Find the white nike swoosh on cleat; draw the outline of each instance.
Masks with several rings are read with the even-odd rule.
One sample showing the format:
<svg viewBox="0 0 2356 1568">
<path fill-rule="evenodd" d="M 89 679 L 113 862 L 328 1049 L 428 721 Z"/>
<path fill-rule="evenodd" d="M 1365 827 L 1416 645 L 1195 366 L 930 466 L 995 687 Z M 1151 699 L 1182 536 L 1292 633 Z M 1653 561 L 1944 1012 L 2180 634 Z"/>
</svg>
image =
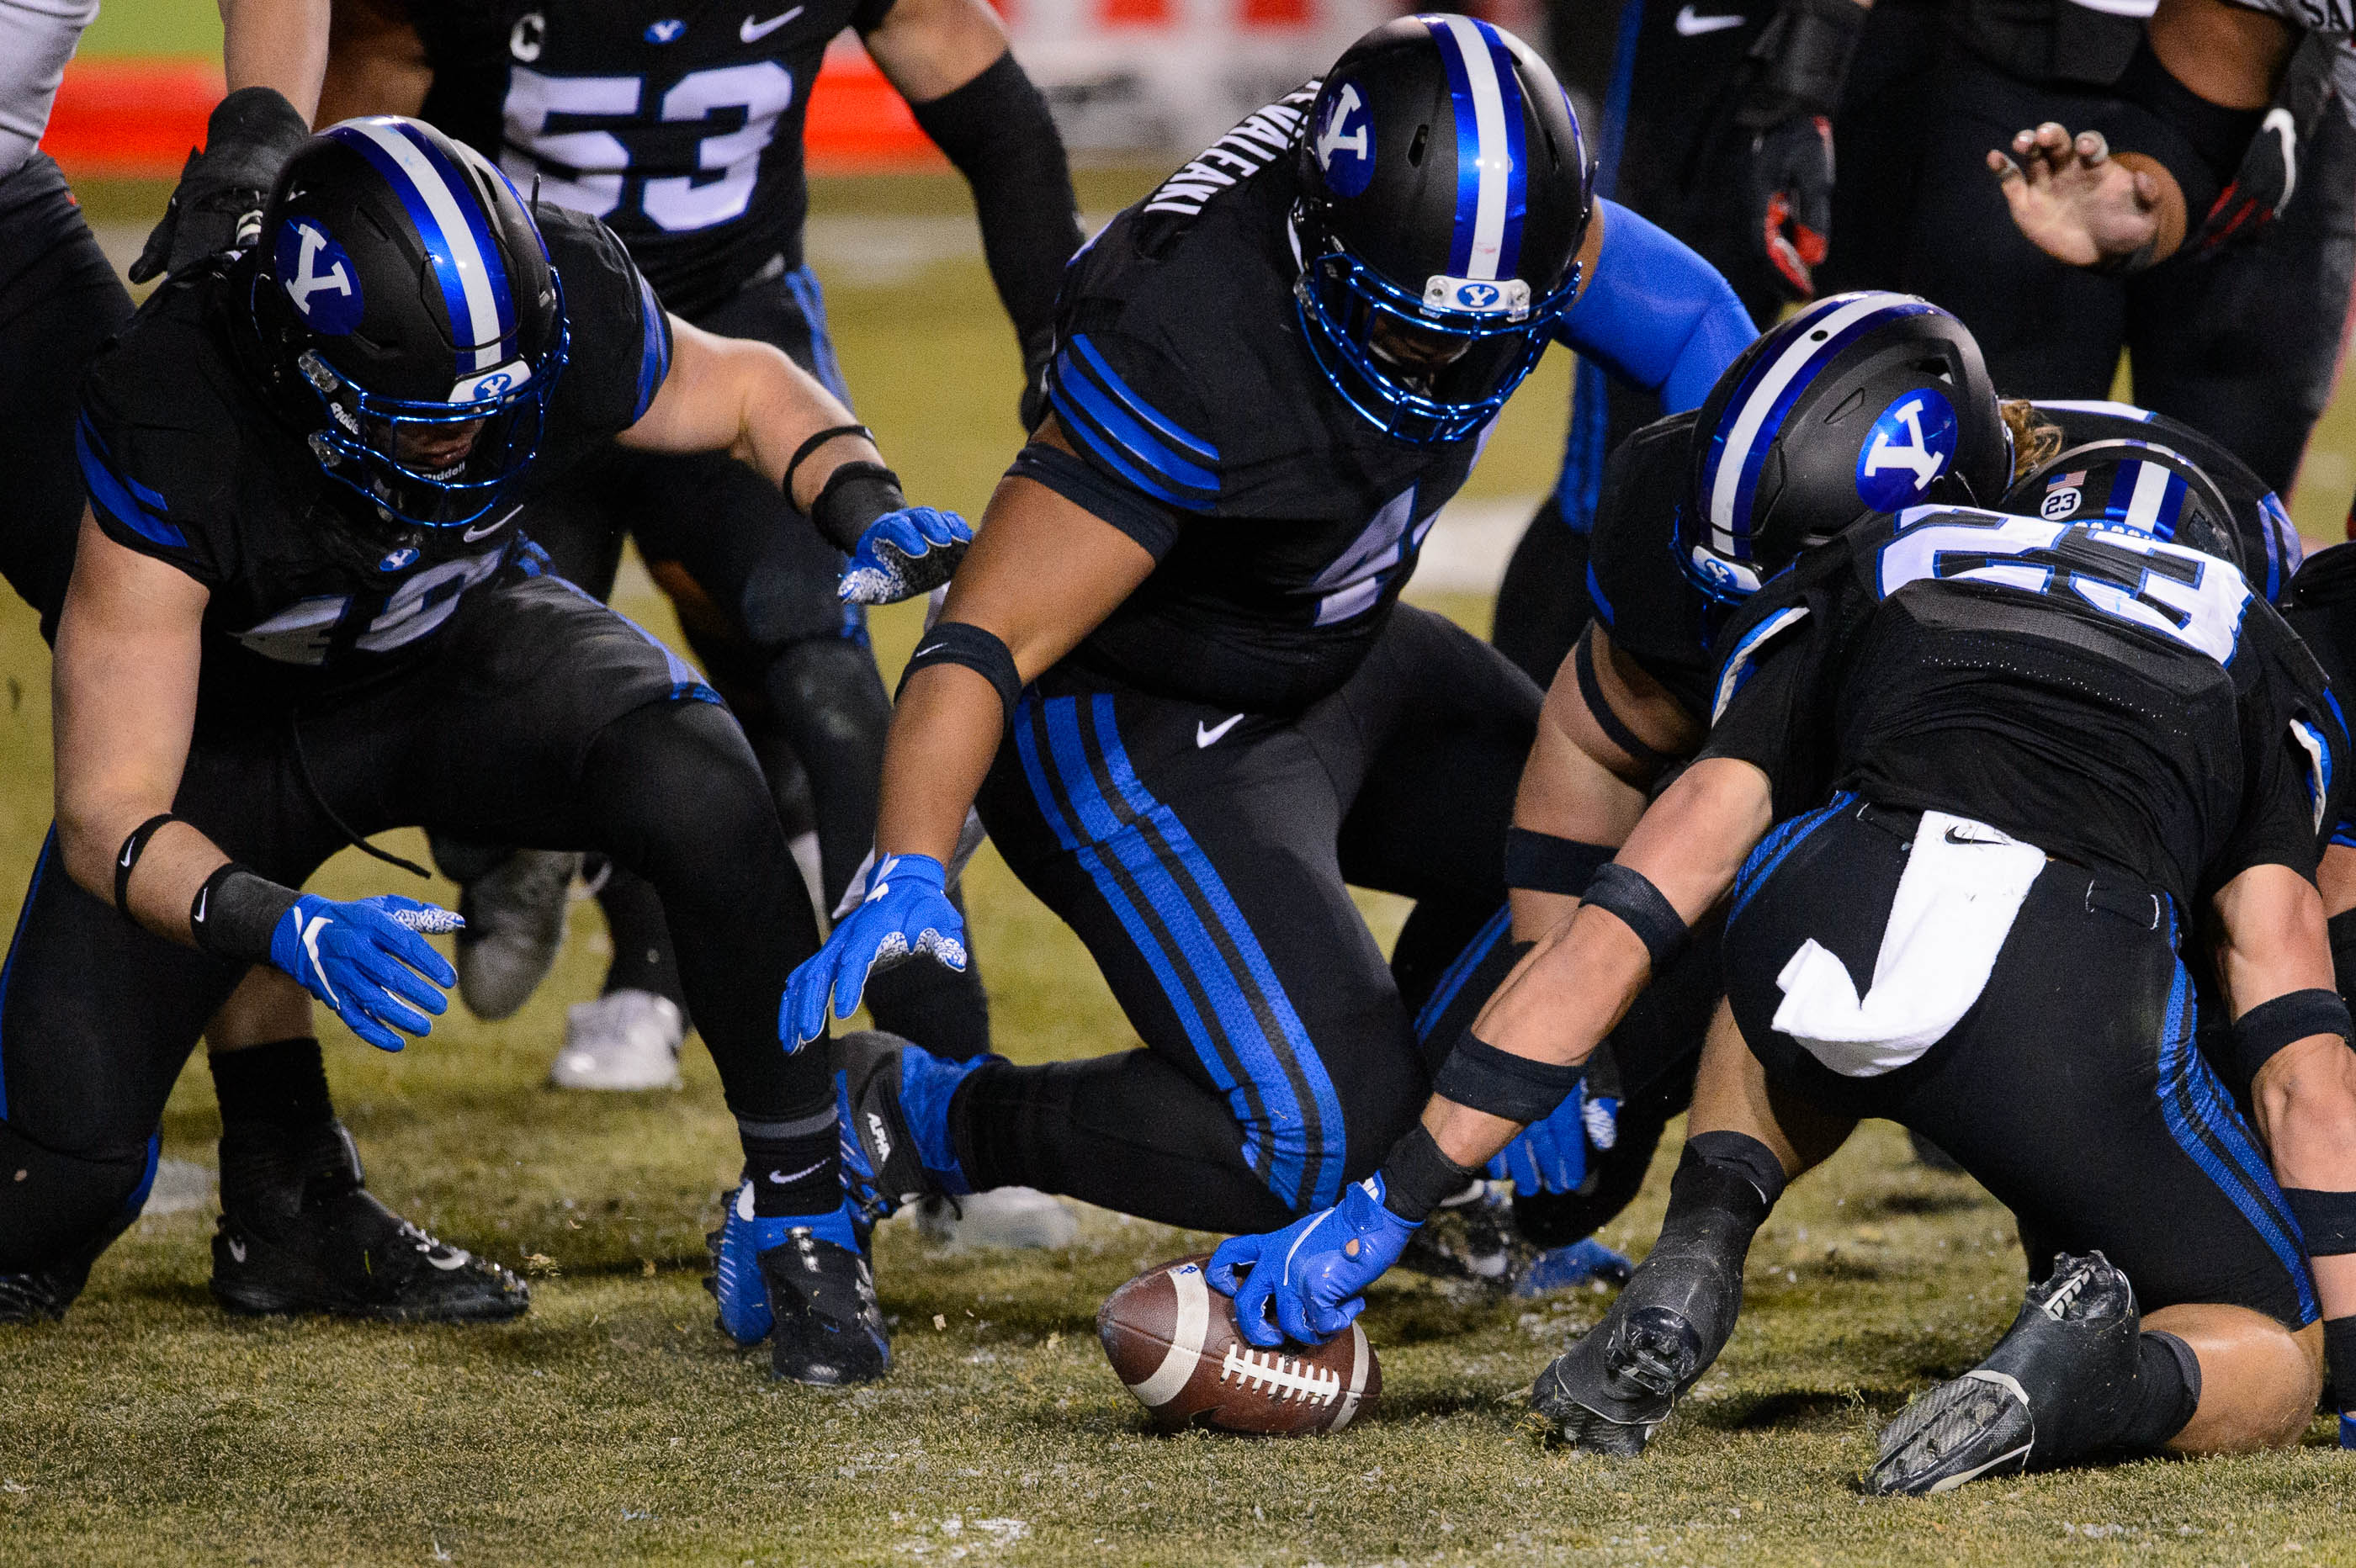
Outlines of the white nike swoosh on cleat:
<svg viewBox="0 0 2356 1568">
<path fill-rule="evenodd" d="M 443 1272 L 452 1272 L 463 1267 L 470 1261 L 471 1254 L 464 1250 L 448 1249 L 447 1260 L 429 1251 L 426 1255 L 426 1261 L 434 1268 Z"/>
<path fill-rule="evenodd" d="M 227 1240 L 228 1250 L 235 1262 L 241 1264 L 245 1263 L 247 1256 L 247 1250 L 243 1243 L 232 1236 Z"/>
<path fill-rule="evenodd" d="M 1688 4 L 1682 6 L 1675 19 L 1676 31 L 1682 37 L 1697 37 L 1741 26 L 1748 19 L 1743 14 L 1697 15 L 1693 5 Z"/>
<path fill-rule="evenodd" d="M 748 14 L 740 25 L 740 39 L 747 44 L 758 41 L 803 13 L 804 5 L 798 5 L 765 22 L 757 22 Z"/>
<path fill-rule="evenodd" d="M 1195 741 L 1198 749 L 1204 749 L 1215 744 L 1247 715 L 1237 712 L 1215 726 L 1206 727 L 1198 720 Z"/>
</svg>

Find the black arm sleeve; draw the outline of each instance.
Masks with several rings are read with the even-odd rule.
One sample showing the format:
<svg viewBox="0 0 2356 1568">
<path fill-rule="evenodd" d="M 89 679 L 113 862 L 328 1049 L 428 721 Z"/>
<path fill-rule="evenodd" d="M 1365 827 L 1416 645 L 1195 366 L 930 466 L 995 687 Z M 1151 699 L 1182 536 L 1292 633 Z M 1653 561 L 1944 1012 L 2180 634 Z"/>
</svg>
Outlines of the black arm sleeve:
<svg viewBox="0 0 2356 1568">
<path fill-rule="evenodd" d="M 1027 355 L 1044 349 L 1053 328 L 1054 308 L 1064 266 L 1082 242 L 1074 188 L 1062 141 L 1039 91 L 1009 50 L 972 80 L 937 99 L 911 106 L 918 124 L 967 178 L 975 199 L 988 265 L 995 286 Z"/>
</svg>

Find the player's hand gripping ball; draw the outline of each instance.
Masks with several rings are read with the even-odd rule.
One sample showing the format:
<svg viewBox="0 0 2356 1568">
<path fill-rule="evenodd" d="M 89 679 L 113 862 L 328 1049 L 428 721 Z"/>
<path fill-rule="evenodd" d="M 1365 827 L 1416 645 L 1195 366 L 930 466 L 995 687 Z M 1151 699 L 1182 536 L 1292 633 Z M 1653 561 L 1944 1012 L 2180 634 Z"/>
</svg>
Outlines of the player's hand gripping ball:
<svg viewBox="0 0 2356 1568">
<path fill-rule="evenodd" d="M 868 891 L 861 906 L 837 926 L 820 951 L 796 969 L 787 984 L 779 1016 L 779 1039 L 790 1054 L 825 1032 L 830 996 L 837 1018 L 847 1019 L 856 1010 L 869 977 L 918 955 L 926 955 L 960 973 L 968 966 L 961 916 L 946 894 L 946 869 L 938 860 L 925 855 L 900 855 L 884 859 L 868 874 Z"/>
<path fill-rule="evenodd" d="M 1212 1288 L 1232 1298 L 1240 1333 L 1254 1345 L 1274 1348 L 1289 1339 L 1299 1344 L 1320 1345 L 1350 1326 L 1365 1307 L 1362 1293 L 1397 1260 L 1418 1224 L 1402 1219 L 1384 1205 L 1382 1178 L 1376 1174 L 1345 1189 L 1338 1204 L 1270 1234 L 1232 1237 L 1213 1253 L 1206 1275 Z"/>
<path fill-rule="evenodd" d="M 928 592 L 949 581 L 973 537 L 970 526 L 958 514 L 927 507 L 908 507 L 879 517 L 862 532 L 838 583 L 838 596 L 847 603 L 873 605 L 889 604 Z"/>
<path fill-rule="evenodd" d="M 1155 1425 L 1170 1432 L 1194 1427 L 1252 1435 L 1303 1435 L 1341 1431 L 1373 1410 L 1382 1383 L 1378 1361 L 1363 1330 L 1355 1323 L 1325 1346 L 1289 1352 L 1258 1349 L 1237 1334 L 1231 1304 L 1207 1285 L 1201 1255 L 1162 1265 L 1130 1281 L 1106 1300 L 1098 1316 L 1098 1337 L 1117 1374 L 1142 1404 Z"/>
</svg>

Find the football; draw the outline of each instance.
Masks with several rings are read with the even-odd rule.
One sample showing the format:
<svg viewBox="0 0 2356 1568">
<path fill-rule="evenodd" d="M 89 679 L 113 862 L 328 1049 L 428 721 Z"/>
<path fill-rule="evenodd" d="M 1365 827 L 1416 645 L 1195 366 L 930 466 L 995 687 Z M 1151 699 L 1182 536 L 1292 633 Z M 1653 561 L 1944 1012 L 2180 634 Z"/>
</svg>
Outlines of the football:
<svg viewBox="0 0 2356 1568">
<path fill-rule="evenodd" d="M 1162 1264 L 1127 1282 L 1108 1298 L 1098 1314 L 1098 1336 L 1114 1371 L 1160 1428 L 1173 1431 L 1194 1427 L 1262 1435 L 1303 1435 L 1341 1431 L 1373 1409 L 1380 1389 L 1379 1364 L 1363 1329 L 1356 1322 L 1323 1347 L 1261 1349 L 1245 1341 L 1237 1330 L 1230 1300 L 1209 1287 L 1204 1274 L 1206 1253 Z"/>
</svg>

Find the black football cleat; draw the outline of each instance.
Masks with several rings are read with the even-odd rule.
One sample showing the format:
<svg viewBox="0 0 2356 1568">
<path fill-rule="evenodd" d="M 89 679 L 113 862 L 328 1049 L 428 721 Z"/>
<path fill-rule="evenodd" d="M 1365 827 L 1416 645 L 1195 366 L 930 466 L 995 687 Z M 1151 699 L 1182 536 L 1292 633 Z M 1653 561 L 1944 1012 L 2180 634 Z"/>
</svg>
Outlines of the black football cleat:
<svg viewBox="0 0 2356 1568">
<path fill-rule="evenodd" d="M 1681 1311 L 1659 1304 L 1622 1308 L 1631 1299 L 1623 1294 L 1605 1319 L 1547 1368 L 1534 1385 L 1531 1403 L 1563 1445 L 1615 1457 L 1639 1457 L 1654 1432 L 1713 1360 L 1699 1329 Z"/>
<path fill-rule="evenodd" d="M 80 1292 L 86 1270 L 48 1269 L 0 1274 L 0 1325 L 19 1324 L 59 1320 Z"/>
<path fill-rule="evenodd" d="M 512 1318 L 529 1307 L 529 1287 L 508 1270 L 440 1241 L 391 1211 L 365 1189 L 359 1158 L 340 1122 L 293 1133 L 244 1131 L 222 1139 L 222 1212 L 213 1242 L 212 1295 L 226 1310 L 245 1315 L 321 1314 L 391 1322 L 483 1322 Z"/>
<path fill-rule="evenodd" d="M 892 1364 L 888 1330 L 876 1296 L 869 1263 L 860 1253 L 818 1235 L 805 1225 L 789 1229 L 784 1243 L 759 1253 L 757 1259 L 773 1319 L 771 1337 L 773 1376 L 808 1384 L 839 1386 L 873 1382 L 887 1375 Z"/>
<path fill-rule="evenodd" d="M 1863 1480 L 1864 1490 L 1881 1496 L 1924 1496 L 1950 1490 L 1976 1479 L 2069 1462 L 2116 1442 L 2132 1407 L 2140 1358 L 2140 1318 L 2130 1282 L 2098 1252 L 2081 1256 L 2060 1255 L 2050 1276 L 2029 1287 L 2021 1311 L 2003 1339 L 1977 1367 L 1918 1396 L 1881 1434 L 1877 1459 Z"/>
</svg>

